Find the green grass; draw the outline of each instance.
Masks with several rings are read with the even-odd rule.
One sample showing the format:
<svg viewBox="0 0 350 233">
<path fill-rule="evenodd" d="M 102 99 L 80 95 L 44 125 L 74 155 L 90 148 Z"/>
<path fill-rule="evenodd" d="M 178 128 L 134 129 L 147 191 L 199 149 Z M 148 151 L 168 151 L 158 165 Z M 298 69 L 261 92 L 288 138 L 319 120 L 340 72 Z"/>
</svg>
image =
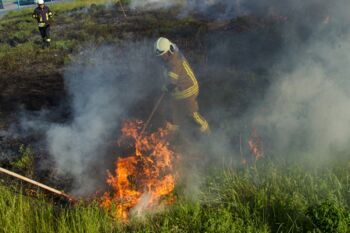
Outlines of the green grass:
<svg viewBox="0 0 350 233">
<path fill-rule="evenodd" d="M 350 231 L 350 160 L 340 163 L 313 169 L 294 164 L 284 164 L 274 161 L 261 161 L 252 167 L 212 169 L 201 186 L 195 198 L 186 196 L 184 186 L 180 183 L 175 191 L 178 198 L 173 205 L 158 213 L 148 214 L 144 218 L 132 217 L 129 223 L 124 224 L 114 219 L 104 210 L 99 208 L 97 203 L 81 204 L 71 207 L 55 205 L 43 198 L 35 199 L 18 194 L 11 188 L 0 186 L 0 232 L 336 232 L 345 233 Z"/>
<path fill-rule="evenodd" d="M 59 68 L 69 60 L 68 58 L 75 48 L 86 43 L 100 44 L 106 41 L 100 39 L 105 37 L 111 42 L 110 38 L 116 37 L 111 35 L 115 30 L 106 24 L 101 24 L 95 21 L 103 16 L 98 13 L 104 11 L 105 7 L 101 4 L 112 1 L 103 0 L 95 1 L 78 0 L 76 1 L 61 3 L 56 3 L 49 6 L 54 14 L 51 33 L 53 43 L 49 50 L 41 50 L 41 39 L 36 22 L 31 16 L 33 9 L 25 9 L 18 11 L 12 11 L 6 14 L 0 21 L 0 66 L 2 70 L 1 78 L 10 78 L 14 76 L 27 76 L 28 73 L 32 74 L 39 71 L 35 68 L 39 63 L 50 69 L 40 69 L 40 73 L 45 70 L 46 74 L 38 74 L 40 75 L 55 74 Z M 90 9 L 91 4 L 97 4 L 96 10 L 100 17 L 94 17 L 92 13 L 88 14 L 81 9 Z"/>
<path fill-rule="evenodd" d="M 98 207 L 97 203 L 92 203 L 87 207 L 82 205 L 78 205 L 73 208 L 61 208 L 45 201 L 43 198 L 33 199 L 15 193 L 8 188 L 0 187 L 0 204 L 1 208 L 0 213 L 0 232 L 81 232 L 110 232 L 110 229 L 114 228 L 115 222 L 111 220 L 109 216 L 100 209 Z"/>
</svg>

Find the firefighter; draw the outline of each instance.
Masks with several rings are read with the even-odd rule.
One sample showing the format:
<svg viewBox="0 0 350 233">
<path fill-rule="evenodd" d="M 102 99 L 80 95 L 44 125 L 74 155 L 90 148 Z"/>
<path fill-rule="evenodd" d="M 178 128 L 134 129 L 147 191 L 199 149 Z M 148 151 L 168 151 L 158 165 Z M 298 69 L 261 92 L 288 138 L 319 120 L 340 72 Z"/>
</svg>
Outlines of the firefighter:
<svg viewBox="0 0 350 233">
<path fill-rule="evenodd" d="M 197 97 L 199 93 L 199 85 L 192 69 L 183 54 L 181 53 L 176 45 L 166 38 L 160 37 L 155 43 L 154 47 L 156 55 L 160 57 L 164 64 L 165 70 L 164 79 L 165 83 L 161 91 L 167 92 L 170 96 L 172 104 L 171 104 L 173 119 L 173 124 L 171 124 L 171 128 L 175 130 L 180 128 L 182 132 L 184 128 L 192 127 L 190 125 L 195 125 L 199 132 L 206 134 L 210 133 L 209 125 L 205 118 L 199 113 L 199 108 L 197 100 Z"/>
<path fill-rule="evenodd" d="M 53 15 L 48 6 L 45 5 L 44 0 L 37 0 L 38 7 L 36 8 L 35 9 L 32 16 L 33 18 L 37 19 L 39 29 L 43 42 L 43 47 L 47 46 L 48 47 L 49 47 L 51 42 L 50 33 L 50 23 L 49 21 L 50 19 Z"/>
</svg>

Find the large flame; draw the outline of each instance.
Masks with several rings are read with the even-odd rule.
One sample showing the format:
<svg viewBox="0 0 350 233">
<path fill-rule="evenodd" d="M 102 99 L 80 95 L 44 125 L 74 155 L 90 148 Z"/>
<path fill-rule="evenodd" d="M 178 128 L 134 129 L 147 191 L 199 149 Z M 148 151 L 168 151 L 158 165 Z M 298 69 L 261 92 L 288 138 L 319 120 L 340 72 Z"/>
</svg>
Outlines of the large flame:
<svg viewBox="0 0 350 233">
<path fill-rule="evenodd" d="M 169 147 L 169 144 L 166 139 L 168 132 L 164 129 L 158 129 L 155 133 L 140 135 L 141 128 L 143 123 L 140 121 L 126 121 L 122 128 L 122 137 L 118 140 L 119 144 L 128 141 L 132 143 L 129 145 L 133 147 L 133 154 L 126 157 L 122 156 L 117 158 L 115 171 L 115 175 L 109 172 L 108 173 L 107 183 L 111 186 L 112 191 L 103 195 L 102 206 L 112 210 L 115 216 L 127 221 L 130 210 L 134 210 L 138 213 L 158 207 L 163 203 L 170 203 L 173 199 L 172 192 L 175 186 L 174 165 L 174 161 L 177 156 Z"/>
</svg>

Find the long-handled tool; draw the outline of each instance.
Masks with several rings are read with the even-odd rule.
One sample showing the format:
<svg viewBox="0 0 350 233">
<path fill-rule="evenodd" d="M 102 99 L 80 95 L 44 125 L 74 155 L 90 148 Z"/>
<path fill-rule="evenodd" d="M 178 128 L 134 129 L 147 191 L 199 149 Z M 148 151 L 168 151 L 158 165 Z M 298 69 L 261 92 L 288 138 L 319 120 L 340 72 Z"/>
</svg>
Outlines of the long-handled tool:
<svg viewBox="0 0 350 233">
<path fill-rule="evenodd" d="M 41 183 L 28 178 L 13 172 L 6 169 L 0 167 L 0 173 L 3 173 L 16 178 L 34 185 L 51 192 L 56 194 L 66 199 L 71 202 L 75 202 L 76 200 L 75 198 L 63 192 L 56 189 L 50 187 Z"/>
<path fill-rule="evenodd" d="M 124 17 L 127 18 L 127 15 L 126 14 L 121 0 L 118 1 L 118 2 L 122 10 Z"/>
<path fill-rule="evenodd" d="M 164 91 L 157 101 L 154 107 L 147 120 L 143 126 L 142 130 L 141 131 L 140 136 L 142 136 L 149 124 L 158 108 L 159 108 L 159 106 L 163 99 L 165 95 Z"/>
</svg>

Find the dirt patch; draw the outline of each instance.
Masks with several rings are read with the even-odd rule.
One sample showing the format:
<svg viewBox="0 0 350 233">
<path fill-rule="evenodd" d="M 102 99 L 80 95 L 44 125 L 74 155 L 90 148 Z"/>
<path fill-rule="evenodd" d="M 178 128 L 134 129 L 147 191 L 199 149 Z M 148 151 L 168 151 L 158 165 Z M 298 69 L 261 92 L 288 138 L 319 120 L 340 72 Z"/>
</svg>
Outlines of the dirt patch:
<svg viewBox="0 0 350 233">
<path fill-rule="evenodd" d="M 0 83 L 0 103 L 2 111 L 11 111 L 18 110 L 18 107 L 23 106 L 28 110 L 34 111 L 58 105 L 61 100 L 65 97 L 64 85 L 62 75 L 57 73 L 52 75 L 44 76 L 38 76 L 34 75 L 30 77 L 17 76 Z"/>
</svg>

